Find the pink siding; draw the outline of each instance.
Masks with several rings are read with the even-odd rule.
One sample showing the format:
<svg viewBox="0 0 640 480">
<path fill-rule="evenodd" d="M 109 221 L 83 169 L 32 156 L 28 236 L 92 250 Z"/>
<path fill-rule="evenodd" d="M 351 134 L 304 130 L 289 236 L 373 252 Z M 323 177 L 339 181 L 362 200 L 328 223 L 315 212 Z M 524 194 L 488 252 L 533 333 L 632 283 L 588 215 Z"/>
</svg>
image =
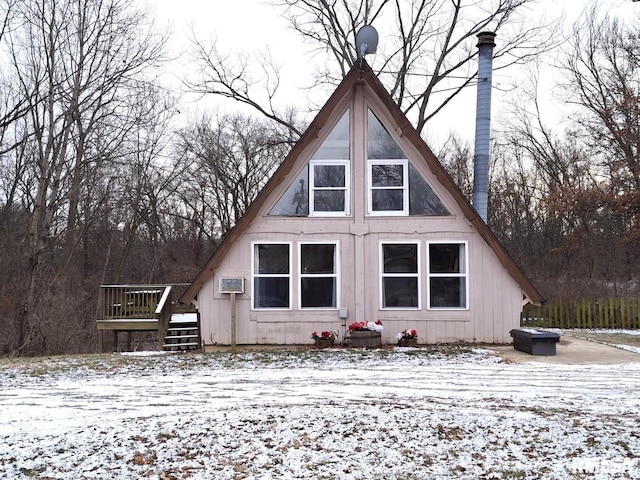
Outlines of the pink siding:
<svg viewBox="0 0 640 480">
<path fill-rule="evenodd" d="M 281 234 L 267 233 L 271 221 L 267 218 L 257 229 L 251 229 L 234 247 L 212 279 L 206 283 L 199 296 L 199 306 L 202 320 L 203 338 L 206 344 L 216 343 L 227 344 L 231 343 L 230 322 L 230 295 L 218 293 L 218 284 L 220 276 L 245 278 L 246 293 L 237 297 L 238 344 L 311 344 L 309 333 L 314 330 L 335 330 L 341 335 L 345 333 L 345 326 L 354 321 L 381 319 L 385 326 L 383 336 L 386 342 L 393 343 L 396 333 L 406 328 L 417 328 L 421 342 L 432 343 L 460 341 L 510 343 L 509 330 L 518 325 L 521 291 L 483 240 L 464 222 L 453 224 L 450 220 L 431 219 L 419 223 L 414 219 L 377 219 L 371 222 L 368 235 L 351 235 L 349 220 L 322 222 L 321 233 L 300 234 L 300 219 L 291 219 L 287 225 L 281 219 L 277 220 Z M 340 306 L 348 308 L 348 319 L 343 323 L 335 310 L 299 310 L 257 311 L 251 310 L 251 241 L 338 241 L 340 252 Z M 427 281 L 421 281 L 422 310 L 379 310 L 379 242 L 419 239 L 422 251 L 421 259 L 423 264 L 427 240 L 467 241 L 469 260 L 469 310 L 426 310 Z M 296 301 L 298 292 L 294 281 L 292 298 Z M 446 226 L 444 234 L 437 232 L 444 222 Z"/>
<path fill-rule="evenodd" d="M 298 158 L 287 179 L 279 185 L 261 207 L 260 213 L 234 244 L 213 275 L 199 291 L 198 306 L 201 316 L 203 341 L 207 344 L 231 344 L 230 320 L 231 312 L 229 295 L 218 293 L 218 284 L 220 276 L 245 278 L 246 293 L 237 296 L 237 343 L 242 344 L 311 344 L 310 332 L 316 330 L 334 330 L 341 336 L 346 333 L 346 326 L 353 321 L 382 320 L 384 324 L 383 341 L 395 344 L 395 334 L 406 328 L 418 329 L 420 343 L 465 342 L 510 343 L 509 330 L 518 325 L 522 294 L 521 289 L 502 265 L 494 252 L 466 218 L 457 203 L 423 162 L 411 160 L 419 155 L 418 150 L 389 128 L 391 134 L 452 214 L 445 217 L 367 217 L 366 212 L 366 162 L 356 160 L 363 155 L 352 151 L 351 172 L 351 216 L 339 218 L 274 217 L 266 215 L 309 158 L 317 143 L 322 142 L 327 129 L 322 129 L 316 141 Z M 252 242 L 271 242 L 292 242 L 295 269 L 298 242 L 305 241 L 339 242 L 339 272 L 340 307 L 348 308 L 348 319 L 340 320 L 337 310 L 297 310 L 298 291 L 294 281 L 292 296 L 294 306 L 293 310 L 257 311 L 251 310 L 251 254 Z M 427 287 L 425 258 L 426 244 L 428 240 L 441 240 L 467 242 L 469 263 L 469 310 L 426 310 Z M 421 284 L 422 309 L 418 310 L 379 310 L 380 267 L 379 263 L 380 241 L 420 240 L 422 277 Z M 358 88 L 351 106 L 353 125 L 363 124 L 368 106 L 363 100 L 363 90 Z M 361 151 L 366 144 L 361 131 L 352 127 L 353 145 Z M 374 98 L 371 105 L 384 123 L 391 122 Z"/>
</svg>

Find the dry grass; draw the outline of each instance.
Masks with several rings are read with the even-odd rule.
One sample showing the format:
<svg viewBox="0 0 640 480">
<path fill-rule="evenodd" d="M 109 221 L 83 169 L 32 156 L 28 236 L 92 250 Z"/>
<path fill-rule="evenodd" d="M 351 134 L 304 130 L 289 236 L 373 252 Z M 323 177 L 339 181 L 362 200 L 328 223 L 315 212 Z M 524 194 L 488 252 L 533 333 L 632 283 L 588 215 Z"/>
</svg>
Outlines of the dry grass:
<svg viewBox="0 0 640 480">
<path fill-rule="evenodd" d="M 573 336 L 603 343 L 618 345 L 624 345 L 640 347 L 640 335 L 637 335 L 625 333 L 621 333 L 610 331 L 605 332 L 591 331 L 581 331 L 572 333 Z"/>
</svg>

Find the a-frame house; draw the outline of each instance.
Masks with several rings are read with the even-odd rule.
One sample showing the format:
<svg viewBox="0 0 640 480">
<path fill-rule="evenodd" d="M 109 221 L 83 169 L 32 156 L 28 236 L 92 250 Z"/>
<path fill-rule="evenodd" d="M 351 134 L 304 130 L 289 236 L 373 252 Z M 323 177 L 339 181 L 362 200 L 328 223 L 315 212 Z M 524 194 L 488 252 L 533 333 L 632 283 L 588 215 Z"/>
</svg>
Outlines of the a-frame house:
<svg viewBox="0 0 640 480">
<path fill-rule="evenodd" d="M 182 297 L 180 302 L 195 304 L 199 310 L 203 345 L 311 344 L 310 332 L 332 330 L 342 336 L 353 321 L 383 321 L 383 342 L 394 343 L 396 334 L 406 328 L 418 330 L 420 343 L 459 342 L 511 343 L 510 330 L 518 327 L 523 304 L 542 302 L 541 296 L 453 182 L 448 174 L 387 92 L 363 58 L 349 72 L 235 228 L 231 230 Z"/>
</svg>

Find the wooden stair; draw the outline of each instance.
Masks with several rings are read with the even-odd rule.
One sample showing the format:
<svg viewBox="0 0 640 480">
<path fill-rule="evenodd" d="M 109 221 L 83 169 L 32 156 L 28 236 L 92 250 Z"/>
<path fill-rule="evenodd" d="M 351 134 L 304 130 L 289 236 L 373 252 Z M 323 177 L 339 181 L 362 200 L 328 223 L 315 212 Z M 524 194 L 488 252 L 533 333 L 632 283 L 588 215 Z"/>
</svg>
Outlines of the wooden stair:
<svg viewBox="0 0 640 480">
<path fill-rule="evenodd" d="M 183 313 L 181 314 L 173 314 L 169 323 L 164 337 L 163 350 L 168 351 L 179 351 L 198 350 L 201 346 L 198 313 Z"/>
</svg>

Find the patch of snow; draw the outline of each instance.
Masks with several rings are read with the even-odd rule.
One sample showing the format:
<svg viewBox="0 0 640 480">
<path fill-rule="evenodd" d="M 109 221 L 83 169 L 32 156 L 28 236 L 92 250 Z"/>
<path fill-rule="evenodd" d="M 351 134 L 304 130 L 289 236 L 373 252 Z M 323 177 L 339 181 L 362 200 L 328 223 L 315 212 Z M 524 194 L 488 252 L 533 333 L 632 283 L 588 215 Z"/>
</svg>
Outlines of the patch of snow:
<svg viewBox="0 0 640 480">
<path fill-rule="evenodd" d="M 174 323 L 192 323 L 197 322 L 197 313 L 173 313 L 171 316 L 171 322 Z"/>
<path fill-rule="evenodd" d="M 615 347 L 625 350 L 640 354 L 640 347 L 627 345 L 615 345 Z"/>
<path fill-rule="evenodd" d="M 563 331 L 567 332 L 578 333 L 583 332 L 587 332 L 597 334 L 613 334 L 636 335 L 640 335 L 640 330 L 611 329 L 569 329 Z"/>
<path fill-rule="evenodd" d="M 144 351 L 124 352 L 120 352 L 120 355 L 127 356 L 154 356 L 165 355 L 170 353 L 174 353 L 176 352 L 162 351 L 155 351 L 151 350 L 153 351 Z"/>
<path fill-rule="evenodd" d="M 616 365 L 512 364 L 501 362 L 490 349 L 477 348 L 446 351 L 401 348 L 386 351 L 340 350 L 220 353 L 210 354 L 87 356 L 0 362 L 0 473 L 2 478 L 93 479 L 122 478 L 193 479 L 301 479 L 338 478 L 346 480 L 415 478 L 419 479 L 582 478 L 640 478 L 640 382 L 640 362 Z"/>
</svg>

